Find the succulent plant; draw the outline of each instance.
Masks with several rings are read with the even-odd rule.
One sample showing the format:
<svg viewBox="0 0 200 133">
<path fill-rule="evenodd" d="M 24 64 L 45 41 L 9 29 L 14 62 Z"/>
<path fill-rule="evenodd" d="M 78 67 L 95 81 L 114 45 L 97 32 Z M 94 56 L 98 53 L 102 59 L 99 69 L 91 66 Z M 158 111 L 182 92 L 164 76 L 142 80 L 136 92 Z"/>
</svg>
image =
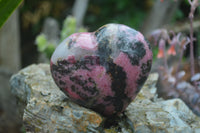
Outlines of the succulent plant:
<svg viewBox="0 0 200 133">
<path fill-rule="evenodd" d="M 136 96 L 146 80 L 150 71 L 152 62 L 152 52 L 150 46 L 141 33 L 127 26 L 120 24 L 108 24 L 99 28 L 97 31 L 93 32 L 75 33 L 66 38 L 55 50 L 51 58 L 51 72 L 54 80 L 57 85 L 71 100 L 80 105 L 93 110 L 105 116 L 110 116 L 117 115 L 124 111 L 129 104 Z"/>
</svg>

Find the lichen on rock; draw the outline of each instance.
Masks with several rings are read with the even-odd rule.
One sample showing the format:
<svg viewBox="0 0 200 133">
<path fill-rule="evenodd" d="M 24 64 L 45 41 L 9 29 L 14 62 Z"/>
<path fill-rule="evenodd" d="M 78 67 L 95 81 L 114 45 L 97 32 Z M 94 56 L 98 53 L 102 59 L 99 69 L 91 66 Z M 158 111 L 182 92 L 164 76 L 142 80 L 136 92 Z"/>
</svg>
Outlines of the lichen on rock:
<svg viewBox="0 0 200 133">
<path fill-rule="evenodd" d="M 82 107 L 71 101 L 68 98 L 56 85 L 53 80 L 51 76 L 48 64 L 41 64 L 37 65 L 32 65 L 25 68 L 18 72 L 17 74 L 13 75 L 10 81 L 12 93 L 17 97 L 19 103 L 24 106 L 21 110 L 24 110 L 23 115 L 23 119 L 24 125 L 27 131 L 31 133 L 60 133 L 71 132 L 75 133 L 84 132 L 101 133 L 103 132 L 108 133 L 113 132 L 111 133 L 143 132 L 147 133 L 156 132 L 166 132 L 185 133 L 192 132 L 196 133 L 200 132 L 200 118 L 193 114 L 191 110 L 179 99 L 165 100 L 157 97 L 157 90 L 155 86 L 157 81 L 158 75 L 156 74 L 150 74 L 145 84 L 139 93 L 136 98 L 128 107 L 124 113 L 126 115 L 120 115 L 112 126 L 112 119 L 111 121 L 111 126 L 105 125 L 106 119 L 110 119 L 104 117 L 97 113 L 89 109 Z"/>
</svg>

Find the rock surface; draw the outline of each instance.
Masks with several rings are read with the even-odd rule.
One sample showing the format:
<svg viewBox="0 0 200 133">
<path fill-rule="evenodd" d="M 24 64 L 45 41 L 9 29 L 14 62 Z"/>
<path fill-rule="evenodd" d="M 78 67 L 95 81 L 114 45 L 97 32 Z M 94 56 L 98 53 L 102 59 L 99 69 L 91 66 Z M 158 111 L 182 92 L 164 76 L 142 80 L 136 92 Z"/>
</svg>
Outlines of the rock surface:
<svg viewBox="0 0 200 133">
<path fill-rule="evenodd" d="M 132 132 L 141 133 L 162 132 L 166 133 L 170 132 L 183 133 L 193 132 L 196 133 L 200 132 L 200 118 L 194 115 L 184 103 L 179 99 L 167 100 L 163 100 L 157 97 L 156 89 L 155 85 L 157 81 L 158 75 L 156 74 L 151 74 L 140 92 L 134 101 L 129 105 L 124 114 L 120 116 L 117 120 L 117 124 L 106 125 L 108 120 L 112 122 L 112 118 L 111 120 L 105 118 L 91 110 L 80 106 L 70 101 L 65 95 L 55 84 L 50 74 L 49 65 L 45 64 L 40 64 L 38 65 L 32 65 L 25 68 L 15 75 L 13 75 L 10 81 L 11 85 L 11 89 L 12 93 L 16 96 L 20 104 L 25 107 L 23 114 L 23 118 L 25 129 L 31 133 L 48 133 L 60 133 L 71 132 L 76 133 L 81 132 L 102 133 L 100 132 L 111 133 L 119 132 L 126 133 Z"/>
</svg>

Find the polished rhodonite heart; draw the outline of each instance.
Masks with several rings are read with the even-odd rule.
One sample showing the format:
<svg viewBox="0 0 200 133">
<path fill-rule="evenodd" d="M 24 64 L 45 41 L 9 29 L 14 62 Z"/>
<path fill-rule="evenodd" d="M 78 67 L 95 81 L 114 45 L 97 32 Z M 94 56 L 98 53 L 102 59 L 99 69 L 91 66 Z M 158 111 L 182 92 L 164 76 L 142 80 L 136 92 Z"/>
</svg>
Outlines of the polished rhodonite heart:
<svg viewBox="0 0 200 133">
<path fill-rule="evenodd" d="M 107 24 L 94 32 L 88 33 L 77 33 L 73 34 L 64 40 L 56 49 L 51 58 L 51 72 L 56 84 L 70 99 L 78 104 L 91 109 L 102 114 L 102 115 L 107 116 L 116 115 L 124 111 L 128 105 L 136 96 L 146 80 L 151 68 L 152 60 L 152 52 L 149 45 L 141 33 L 127 26 L 119 24 Z"/>
</svg>

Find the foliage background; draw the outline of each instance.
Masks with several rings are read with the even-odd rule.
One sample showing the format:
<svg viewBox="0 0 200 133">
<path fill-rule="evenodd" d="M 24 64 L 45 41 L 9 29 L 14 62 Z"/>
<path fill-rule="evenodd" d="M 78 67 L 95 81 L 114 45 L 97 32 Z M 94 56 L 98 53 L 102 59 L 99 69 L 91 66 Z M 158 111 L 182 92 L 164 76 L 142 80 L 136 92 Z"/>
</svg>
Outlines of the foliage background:
<svg viewBox="0 0 200 133">
<path fill-rule="evenodd" d="M 48 17 L 52 17 L 56 19 L 59 23 L 61 29 L 62 29 L 62 25 L 65 18 L 72 13 L 72 8 L 75 0 L 60 0 L 56 1 L 52 0 L 36 0 L 32 1 L 24 0 L 20 8 L 21 34 L 22 59 L 22 66 L 26 66 L 32 63 L 32 62 L 36 62 L 38 54 L 37 49 L 35 43 L 35 39 L 37 35 L 41 32 L 44 20 Z M 84 20 L 84 27 L 86 27 L 88 31 L 94 31 L 99 27 L 107 23 L 121 23 L 127 25 L 136 29 L 137 30 L 141 29 L 145 21 L 147 16 L 156 0 L 133 0 L 135 1 L 129 0 L 90 0 L 86 14 Z M 182 1 L 179 9 L 178 8 L 171 22 L 172 23 L 182 20 L 187 18 L 189 10 L 189 5 L 186 0 Z"/>
</svg>

